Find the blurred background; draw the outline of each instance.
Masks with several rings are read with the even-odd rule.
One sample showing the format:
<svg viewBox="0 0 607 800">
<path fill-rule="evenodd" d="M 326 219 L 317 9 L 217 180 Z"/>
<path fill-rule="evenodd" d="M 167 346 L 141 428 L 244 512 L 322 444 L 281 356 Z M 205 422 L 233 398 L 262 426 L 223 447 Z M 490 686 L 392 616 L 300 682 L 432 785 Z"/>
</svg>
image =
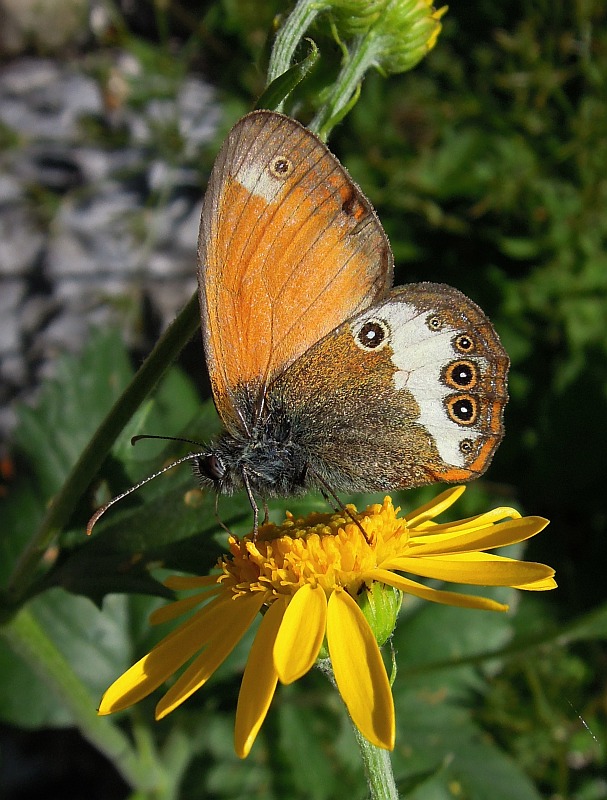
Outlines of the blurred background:
<svg viewBox="0 0 607 800">
<path fill-rule="evenodd" d="M 328 142 L 374 205 L 392 243 L 397 266 L 396 283 L 422 280 L 443 281 L 463 290 L 489 314 L 512 359 L 506 438 L 477 491 L 552 521 L 548 529 L 528 546 L 525 557 L 555 566 L 560 589 L 548 596 L 523 598 L 512 635 L 553 630 L 544 646 L 505 661 L 466 695 L 467 718 L 527 777 L 529 794 L 499 794 L 505 797 L 606 798 L 607 623 L 586 624 L 605 611 L 607 553 L 604 481 L 607 432 L 607 9 L 602 1 L 552 2 L 470 0 L 450 6 L 437 46 L 413 72 L 387 79 L 371 73 L 353 111 Z M 194 290 L 197 228 L 206 179 L 222 137 L 263 91 L 273 20 L 289 6 L 276 0 L 218 0 L 214 2 L 54 0 L 0 0 L 0 498 L 16 498 L 27 475 L 55 469 L 32 433 L 37 410 L 77 375 L 82 384 L 79 409 L 91 418 L 70 435 L 69 419 L 62 422 L 76 457 L 105 409 L 91 401 L 100 361 L 125 358 L 125 370 L 136 367 Z M 121 798 L 129 792 L 113 768 L 56 711 L 34 714 L 13 699 L 11 656 L 0 654 L 0 670 L 7 669 L 0 695 L 0 793 L 6 798 Z M 340 797 L 339 790 L 267 789 L 224 785 L 210 768 L 186 778 L 182 797 Z M 296 116 L 307 121 L 313 96 L 338 71 L 340 52 L 326 27 L 312 32 L 322 54 L 321 64 L 301 94 Z M 181 355 L 180 366 L 188 381 L 188 411 L 172 410 L 170 418 L 185 426 L 201 397 L 208 397 L 202 350 L 197 336 Z M 583 619 L 586 635 L 558 639 Z M 200 751 L 218 767 L 222 761 L 208 744 Z M 118 332 L 110 345 L 99 341 L 99 332 Z M 0 522 L 5 557 L 10 529 Z M 497 797 L 469 789 L 459 797 Z M 222 711 L 223 695 L 218 692 L 215 711 Z"/>
</svg>

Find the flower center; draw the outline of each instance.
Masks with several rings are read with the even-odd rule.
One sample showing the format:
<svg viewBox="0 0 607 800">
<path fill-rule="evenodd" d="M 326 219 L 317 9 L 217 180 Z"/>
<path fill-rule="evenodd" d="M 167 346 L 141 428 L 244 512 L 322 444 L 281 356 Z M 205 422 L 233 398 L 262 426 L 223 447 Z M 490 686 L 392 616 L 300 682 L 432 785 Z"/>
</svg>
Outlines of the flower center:
<svg viewBox="0 0 607 800">
<path fill-rule="evenodd" d="M 305 584 L 322 587 L 328 595 L 337 588 L 345 588 L 354 597 L 365 582 L 365 575 L 392 553 L 402 553 L 407 546 L 408 534 L 405 521 L 398 518 L 390 499 L 386 498 L 383 505 L 374 505 L 359 514 L 354 506 L 348 506 L 348 510 L 359 522 L 367 537 L 352 519 L 343 513 L 320 514 L 315 512 L 304 518 L 296 518 L 288 512 L 285 520 L 280 526 L 270 523 L 260 526 L 257 541 L 248 536 L 241 539 L 231 537 L 229 541 L 231 556 L 221 559 L 220 565 L 224 573 L 221 580 L 237 594 L 257 591 L 270 592 L 275 599 L 278 595 L 292 595 Z"/>
</svg>

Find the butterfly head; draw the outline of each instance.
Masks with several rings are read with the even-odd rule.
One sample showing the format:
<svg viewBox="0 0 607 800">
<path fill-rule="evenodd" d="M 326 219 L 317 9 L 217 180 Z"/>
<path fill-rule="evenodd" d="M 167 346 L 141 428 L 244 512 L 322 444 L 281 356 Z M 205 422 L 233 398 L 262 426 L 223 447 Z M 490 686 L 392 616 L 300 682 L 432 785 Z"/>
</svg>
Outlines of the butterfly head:
<svg viewBox="0 0 607 800">
<path fill-rule="evenodd" d="M 307 461 L 305 448 L 280 426 L 267 422 L 258 426 L 251 434 L 224 431 L 210 446 L 207 452 L 193 458 L 193 469 L 202 484 L 213 488 L 220 494 L 231 494 L 243 488 L 263 498 L 296 495 L 306 490 Z"/>
</svg>

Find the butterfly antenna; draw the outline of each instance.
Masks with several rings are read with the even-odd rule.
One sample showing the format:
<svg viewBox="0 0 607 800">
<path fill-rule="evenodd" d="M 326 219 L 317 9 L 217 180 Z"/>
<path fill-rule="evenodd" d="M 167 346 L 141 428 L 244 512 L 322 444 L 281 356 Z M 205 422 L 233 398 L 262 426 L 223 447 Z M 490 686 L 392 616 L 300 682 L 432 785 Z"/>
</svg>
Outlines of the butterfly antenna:
<svg viewBox="0 0 607 800">
<path fill-rule="evenodd" d="M 173 441 L 192 444 L 198 447 L 204 447 L 204 445 L 200 442 L 186 438 L 180 437 L 154 435 L 142 434 L 133 436 L 130 441 L 131 445 L 135 445 L 139 441 L 149 439 L 153 439 L 167 441 Z"/>
<path fill-rule="evenodd" d="M 87 524 L 86 534 L 91 535 L 93 528 L 101 516 L 114 504 L 136 491 L 144 485 L 175 467 L 187 461 L 206 455 L 204 452 L 190 454 L 174 461 L 158 471 L 147 477 L 125 491 L 109 500 L 106 504 L 97 509 Z M 139 436 L 132 439 L 147 438 L 172 438 L 170 437 Z M 190 441 L 188 440 L 178 440 L 181 441 Z"/>
</svg>

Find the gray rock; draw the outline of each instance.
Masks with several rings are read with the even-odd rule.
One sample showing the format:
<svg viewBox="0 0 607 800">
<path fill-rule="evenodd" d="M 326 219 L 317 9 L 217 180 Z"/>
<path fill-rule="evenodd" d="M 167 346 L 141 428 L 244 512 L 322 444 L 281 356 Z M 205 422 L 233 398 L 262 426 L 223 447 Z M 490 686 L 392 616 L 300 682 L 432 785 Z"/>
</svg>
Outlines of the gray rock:
<svg viewBox="0 0 607 800">
<path fill-rule="evenodd" d="M 210 87 L 194 75 L 168 93 L 166 76 L 148 76 L 131 54 L 116 55 L 114 90 L 127 92 L 118 105 L 104 104 L 102 87 L 76 62 L 66 65 L 47 58 L 21 58 L 0 68 L 0 123 L 14 132 L 18 144 L 0 154 L 0 407 L 0 438 L 15 421 L 9 405 L 14 398 L 32 398 L 40 381 L 53 374 L 53 363 L 59 353 L 79 351 L 93 326 L 120 325 L 125 341 L 140 348 L 142 298 L 151 303 L 152 317 L 164 329 L 190 297 L 195 288 L 196 248 L 204 176 L 200 175 L 201 152 L 213 136 L 220 114 Z M 129 80 L 157 82 L 161 93 L 142 107 L 129 107 Z M 176 152 L 168 153 L 162 129 L 169 126 L 177 130 Z M 120 146 L 110 147 L 102 133 L 120 131 Z M 82 125 L 84 116 L 96 120 L 92 128 Z M 86 137 L 88 129 L 96 131 L 96 141 Z"/>
</svg>

